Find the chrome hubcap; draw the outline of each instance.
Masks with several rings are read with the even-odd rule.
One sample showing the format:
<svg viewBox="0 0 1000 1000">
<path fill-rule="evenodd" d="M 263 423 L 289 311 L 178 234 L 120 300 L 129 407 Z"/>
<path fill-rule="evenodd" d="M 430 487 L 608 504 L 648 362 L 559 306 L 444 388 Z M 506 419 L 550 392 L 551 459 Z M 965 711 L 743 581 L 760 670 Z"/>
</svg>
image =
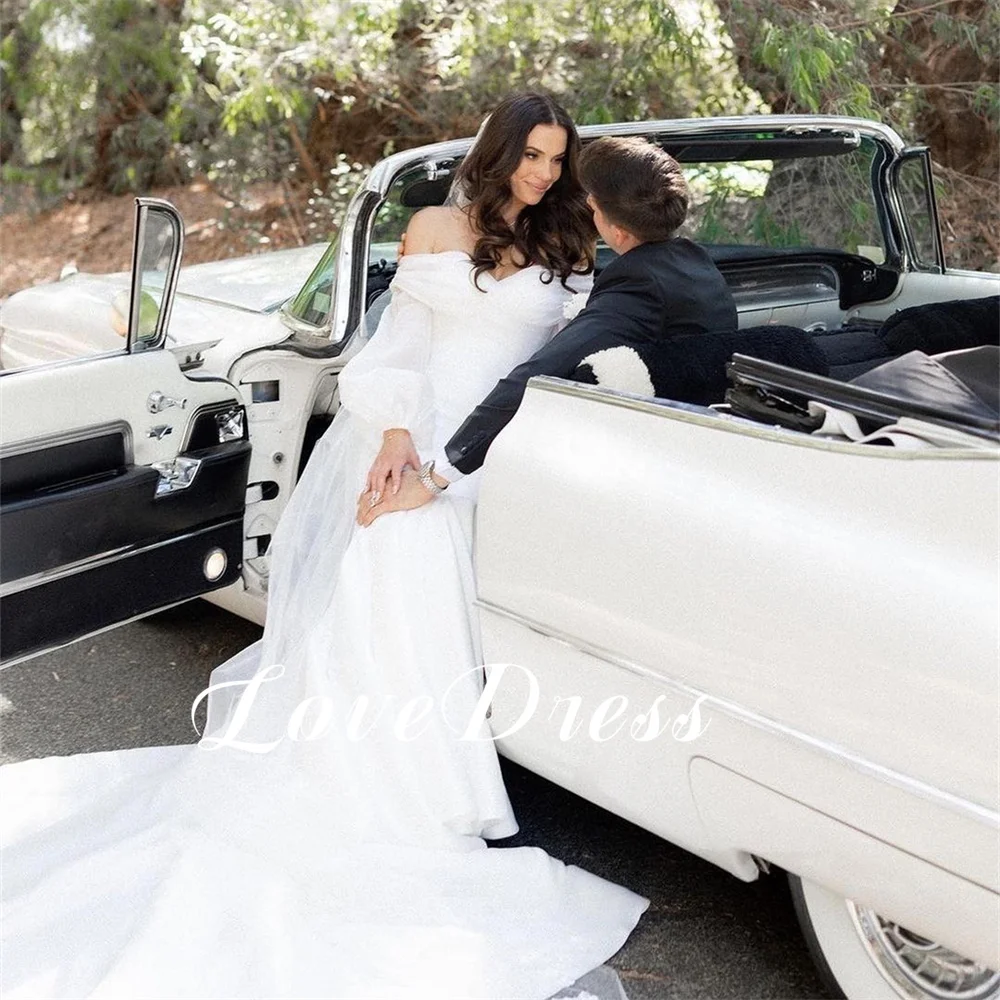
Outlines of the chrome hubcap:
<svg viewBox="0 0 1000 1000">
<path fill-rule="evenodd" d="M 862 940 L 878 969 L 899 995 L 906 1000 L 994 1000 L 1000 997 L 1000 973 L 963 956 L 944 946 L 920 936 L 866 908 L 848 901 L 848 906 Z"/>
</svg>

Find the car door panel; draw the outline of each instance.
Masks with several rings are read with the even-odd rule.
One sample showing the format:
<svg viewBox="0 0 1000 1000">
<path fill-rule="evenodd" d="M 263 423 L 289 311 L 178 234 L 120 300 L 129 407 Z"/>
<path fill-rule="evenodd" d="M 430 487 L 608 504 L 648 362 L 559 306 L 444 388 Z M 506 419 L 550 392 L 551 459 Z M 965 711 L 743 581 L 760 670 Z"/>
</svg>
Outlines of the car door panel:
<svg viewBox="0 0 1000 1000">
<path fill-rule="evenodd" d="M 691 782 L 707 824 L 718 838 L 733 842 L 779 866 L 835 889 L 843 896 L 874 906 L 883 917 L 897 920 L 908 928 L 942 942 L 994 969 L 1000 961 L 1000 942 L 997 937 L 998 898 L 995 890 L 968 880 L 856 828 L 698 756 L 692 761 Z M 991 853 L 995 863 L 995 844 Z"/>
<path fill-rule="evenodd" d="M 916 452 L 827 442 L 701 410 L 552 380 L 530 383 L 519 412 L 495 442 L 485 465 L 476 522 L 476 565 L 486 663 L 522 663 L 537 677 L 539 717 L 498 742 L 505 753 L 537 771 L 558 763 L 560 784 L 621 814 L 620 796 L 629 797 L 628 817 L 687 848 L 694 839 L 683 760 L 696 753 L 800 803 L 954 874 L 957 883 L 996 887 L 986 875 L 998 845 L 996 711 L 997 499 L 995 451 L 938 449 Z M 673 741 L 670 730 L 652 744 L 636 779 L 628 724 L 662 693 L 675 706 L 678 688 L 706 696 L 707 732 L 689 745 Z M 574 695 L 583 695 L 585 714 L 624 694 L 629 699 L 622 745 L 563 739 L 546 717 Z M 708 824 L 698 853 L 710 858 L 737 849 L 769 856 L 760 842 L 742 843 Z M 494 732 L 517 720 L 525 701 L 500 687 L 493 709 Z"/>
<path fill-rule="evenodd" d="M 0 579 L 0 658 L 12 661 L 234 582 L 240 575 L 243 539 L 242 524 L 251 448 L 241 418 L 243 403 L 235 387 L 220 379 L 198 381 L 185 377 L 171 353 L 155 350 L 8 373 L 0 381 L 0 414 L 3 430 L 0 476 L 0 530 L 3 534 Z"/>
<path fill-rule="evenodd" d="M 245 470 L 250 449 L 249 442 L 234 442 L 198 453 L 185 453 L 201 459 L 197 476 L 188 488 L 172 494 L 156 496 L 161 474 L 150 466 L 123 467 L 118 474 L 102 475 L 100 479 L 50 486 L 11 495 L 3 504 L 4 543 L 0 552 L 0 581 L 21 579 L 129 545 L 154 544 L 169 535 L 183 532 L 204 523 L 233 516 L 241 511 L 245 493 Z"/>
<path fill-rule="evenodd" d="M 834 443 L 714 414 L 551 380 L 530 385 L 520 411 L 489 452 L 477 516 L 477 569 L 480 597 L 711 693 L 985 808 L 997 809 L 996 677 L 998 504 L 996 451 L 916 451 Z"/>
<path fill-rule="evenodd" d="M 847 839 L 885 846 L 881 883 L 840 886 L 915 929 L 980 954 L 983 940 L 951 939 L 914 890 L 901 898 L 892 886 L 915 886 L 909 868 L 933 869 L 957 906 L 996 905 L 997 808 L 996 649 L 997 456 L 993 450 L 936 449 L 914 452 L 818 440 L 703 410 L 550 379 L 532 380 L 518 413 L 489 450 L 475 519 L 477 580 L 487 674 L 508 663 L 526 667 L 537 683 L 534 714 L 518 727 L 531 692 L 502 680 L 493 699 L 491 725 L 505 755 L 741 876 L 739 856 L 759 855 L 836 887 Z M 763 811 L 747 812 L 715 783 L 694 781 L 697 761 L 723 768 Z M 691 742 L 678 741 L 669 722 L 703 695 L 704 730 Z M 785 829 L 775 803 L 789 803 L 788 815 L 814 817 L 816 831 Z M 639 740 L 658 696 L 666 728 L 653 742 Z M 559 727 L 574 696 L 581 698 L 581 732 L 572 738 Z M 741 823 L 719 821 L 735 806 Z M 604 724 L 623 705 L 623 723 Z M 794 850 L 813 859 L 796 867 Z"/>
</svg>

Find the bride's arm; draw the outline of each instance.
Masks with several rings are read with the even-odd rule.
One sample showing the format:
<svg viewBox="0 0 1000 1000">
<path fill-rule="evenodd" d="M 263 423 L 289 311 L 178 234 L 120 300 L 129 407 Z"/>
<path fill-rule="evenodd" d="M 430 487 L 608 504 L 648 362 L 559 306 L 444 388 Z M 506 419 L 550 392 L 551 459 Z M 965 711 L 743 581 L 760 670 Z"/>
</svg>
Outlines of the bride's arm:
<svg viewBox="0 0 1000 1000">
<path fill-rule="evenodd" d="M 420 466 L 420 459 L 415 440 L 428 440 L 433 428 L 433 396 L 426 372 L 429 354 L 431 308 L 393 282 L 391 302 L 373 339 L 344 369 L 340 377 L 340 403 L 382 432 L 382 447 L 368 473 L 363 492 L 383 491 L 391 481 L 393 492 L 399 489 L 403 468 Z M 405 240 L 405 256 L 435 252 L 440 233 L 439 209 L 425 209 L 415 214 L 410 221 Z"/>
</svg>

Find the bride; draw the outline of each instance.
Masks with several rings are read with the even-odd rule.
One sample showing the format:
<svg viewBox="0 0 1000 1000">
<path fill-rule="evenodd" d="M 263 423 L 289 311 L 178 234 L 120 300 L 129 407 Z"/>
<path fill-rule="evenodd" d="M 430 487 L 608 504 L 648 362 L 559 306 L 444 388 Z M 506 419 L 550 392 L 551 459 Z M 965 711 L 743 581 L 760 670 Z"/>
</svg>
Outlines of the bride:
<svg viewBox="0 0 1000 1000">
<path fill-rule="evenodd" d="M 488 118 L 458 174 L 456 205 L 419 212 L 412 222 L 386 311 L 372 340 L 345 367 L 339 379 L 340 411 L 314 453 L 276 532 L 267 624 L 262 640 L 212 672 L 206 734 L 196 746 L 143 748 L 29 761 L 0 769 L 4 832 L 1 994 L 5 997 L 188 997 L 545 998 L 573 982 L 619 949 L 647 905 L 641 897 L 531 848 L 487 848 L 484 838 L 508 837 L 517 830 L 480 703 L 482 666 L 473 600 L 472 533 L 478 474 L 462 478 L 421 509 L 365 518 L 405 467 L 436 453 L 500 377 L 543 345 L 560 324 L 565 304 L 588 289 L 593 260 L 592 230 L 574 170 L 579 140 L 567 113 L 545 96 L 523 93 L 504 100 Z M 431 490 L 446 484 L 425 467 Z"/>
</svg>

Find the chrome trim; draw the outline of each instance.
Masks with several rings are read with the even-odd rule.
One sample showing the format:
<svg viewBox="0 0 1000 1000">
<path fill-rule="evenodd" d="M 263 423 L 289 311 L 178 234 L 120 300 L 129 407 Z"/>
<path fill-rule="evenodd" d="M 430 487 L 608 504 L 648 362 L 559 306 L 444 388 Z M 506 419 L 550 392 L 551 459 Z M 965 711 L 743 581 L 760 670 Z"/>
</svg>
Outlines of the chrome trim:
<svg viewBox="0 0 1000 1000">
<path fill-rule="evenodd" d="M 235 386 L 225 378 L 218 376 L 196 376 L 189 377 L 189 381 L 214 382 L 227 387 L 236 395 L 232 398 L 205 402 L 188 411 L 187 419 L 180 437 L 181 443 L 177 450 L 179 454 L 188 450 L 196 421 L 203 415 L 211 413 L 217 414 L 233 408 L 245 407 L 244 401 Z"/>
<path fill-rule="evenodd" d="M 368 244 L 368 233 L 375 210 L 381 202 L 375 202 L 371 196 L 371 191 L 365 183 L 355 195 L 348 208 L 340 233 L 340 241 L 334 266 L 334 291 L 331 315 L 327 328 L 332 342 L 340 344 L 350 332 L 350 318 L 355 292 L 359 292 L 362 302 L 367 268 L 367 254 L 362 252 Z M 358 277 L 359 286 L 356 290 L 353 272 L 355 257 L 360 261 L 361 272 Z M 366 212 L 364 228 L 359 231 L 358 221 Z M 354 245 L 360 241 L 364 241 L 360 249 Z"/>
<path fill-rule="evenodd" d="M 727 274 L 726 280 L 739 312 L 745 312 L 820 304 L 835 304 L 839 312 L 840 281 L 838 273 L 830 264 L 789 264 L 773 266 L 756 266 Z M 813 279 L 821 274 L 828 279 L 825 285 L 810 279 L 809 270 Z M 773 297 L 776 291 L 785 296 L 781 298 Z"/>
<path fill-rule="evenodd" d="M 28 439 L 0 448 L 0 461 L 36 450 L 85 441 L 107 433 L 122 432 L 124 449 L 124 459 L 126 464 L 133 463 L 133 441 L 131 425 L 126 421 L 120 420 L 103 424 L 84 427 Z"/>
<path fill-rule="evenodd" d="M 918 267 L 914 244 L 907 217 L 899 194 L 898 175 L 904 161 L 898 153 L 893 160 L 885 165 L 884 170 L 886 178 L 886 196 L 887 204 L 897 231 L 898 251 L 900 256 L 899 269 L 901 273 L 908 273 L 918 272 L 924 269 Z"/>
<path fill-rule="evenodd" d="M 913 261 L 919 260 L 912 231 L 899 194 L 897 180 L 899 172 L 908 159 L 918 158 L 922 165 L 931 224 L 936 260 L 922 269 L 929 268 L 931 273 L 946 274 L 946 266 L 933 173 L 933 165 L 928 147 L 912 147 L 904 150 L 897 159 L 890 180 L 893 188 L 892 195 L 896 198 L 901 222 L 905 238 L 910 245 Z"/>
<path fill-rule="evenodd" d="M 155 489 L 156 498 L 184 490 L 194 484 L 203 460 L 186 456 L 178 456 L 172 460 L 152 463 L 151 467 L 157 470 L 160 476 Z"/>
<path fill-rule="evenodd" d="M 947 274 L 950 276 L 956 276 L 970 278 L 985 279 L 994 283 L 1000 287 L 1000 273 L 995 272 L 977 271 L 967 269 L 953 268 L 947 268 Z"/>
<path fill-rule="evenodd" d="M 183 291 L 178 291 L 175 296 L 211 306 L 222 307 L 257 316 L 269 315 L 279 309 L 282 305 L 284 300 L 272 303 L 262 308 L 253 308 L 234 302 L 222 301 L 218 299 Z"/>
<path fill-rule="evenodd" d="M 878 447 L 846 441 L 834 441 L 809 435 L 790 429 L 766 425 L 704 407 L 655 397 L 649 397 L 549 376 L 534 376 L 528 381 L 526 391 L 541 390 L 589 400 L 730 433 L 734 433 L 805 448 L 898 461 L 945 460 L 1000 460 L 1000 448 L 985 448 L 981 439 L 970 437 L 970 448 L 931 448 L 910 450 Z"/>
<path fill-rule="evenodd" d="M 883 141 L 898 155 L 905 147 L 903 140 L 891 127 L 869 120 L 835 115 L 746 115 L 711 118 L 657 120 L 580 126 L 577 130 L 582 140 L 608 135 L 646 135 L 664 133 L 695 136 L 713 132 L 772 129 L 807 130 L 812 131 L 825 129 L 851 131 Z M 384 197 L 400 172 L 426 161 L 433 162 L 439 167 L 441 160 L 463 156 L 473 141 L 470 137 L 445 141 L 407 150 L 388 157 L 373 167 L 363 185 L 363 190 L 377 193 Z"/>
<path fill-rule="evenodd" d="M 283 302 L 278 309 L 280 322 L 293 333 L 315 336 L 324 329 L 324 324 L 314 325 L 292 314 L 289 309 L 291 303 L 298 293 Z"/>
<path fill-rule="evenodd" d="M 734 703 L 718 697 L 617 654 L 572 634 L 555 629 L 482 598 L 477 598 L 475 604 L 479 609 L 496 615 L 577 652 L 597 658 L 647 680 L 652 680 L 691 701 L 703 698 L 707 707 L 773 735 L 791 739 L 866 776 L 891 785 L 991 828 L 1000 828 L 1000 813 L 994 811 L 876 763 L 832 742 L 812 736 Z"/>
<path fill-rule="evenodd" d="M 16 374 L 20 374 L 45 372 L 84 364 L 100 360 L 105 360 L 128 356 L 130 352 L 123 345 L 122 349 L 77 357 L 67 358 L 57 361 L 45 362 L 41 364 L 29 364 L 18 367 L 0 369 L 0 378 L 12 376 Z"/>
<path fill-rule="evenodd" d="M 154 390 L 147 396 L 146 407 L 149 413 L 154 414 L 158 414 L 164 410 L 169 408 L 176 407 L 182 410 L 186 408 L 188 402 L 186 398 L 180 399 L 169 397 L 159 390 Z"/>
<path fill-rule="evenodd" d="M 828 297 L 824 297 L 769 300 L 751 300 L 752 290 L 731 289 L 739 317 L 749 316 L 759 312 L 793 308 L 799 308 L 805 306 L 827 306 L 834 307 L 838 313 L 843 314 L 844 310 L 840 310 L 838 294 L 834 294 Z"/>
<path fill-rule="evenodd" d="M 139 197 L 135 199 L 136 218 L 132 257 L 129 327 L 126 338 L 129 354 L 162 348 L 165 342 L 174 300 L 184 245 L 184 226 L 178 210 L 169 202 L 158 198 Z M 140 303 L 141 283 L 137 280 L 146 219 L 150 211 L 164 214 L 170 223 L 176 242 L 163 288 L 163 295 L 154 338 L 148 341 L 140 340 L 137 335 Z"/>
<path fill-rule="evenodd" d="M 126 554 L 130 547 L 122 546 L 96 555 L 87 557 L 47 570 L 0 584 L 0 601 L 13 594 L 93 568 L 106 562 L 111 563 L 119 556 Z"/>
<path fill-rule="evenodd" d="M 246 409 L 241 403 L 215 413 L 215 418 L 218 434 L 218 440 L 220 444 L 246 439 Z"/>
<path fill-rule="evenodd" d="M 328 342 L 330 329 L 332 312 L 336 305 L 336 264 L 340 250 L 340 233 L 347 222 L 357 192 L 352 198 L 345 215 L 345 220 L 338 232 L 325 244 L 325 248 L 305 279 L 296 292 L 279 304 L 276 310 L 283 325 L 292 332 L 293 336 L 297 334 L 312 337 L 320 338 Z M 297 300 L 311 280 L 331 252 L 331 300 L 328 312 L 320 323 L 316 324 L 307 321 L 291 312 L 291 305 Z"/>
<path fill-rule="evenodd" d="M 242 526 L 242 517 L 235 518 L 146 545 L 133 545 L 123 546 L 42 572 L 10 581 L 0 586 L 0 599 L 61 579 L 114 563 L 211 532 L 226 524 L 239 522 Z"/>
</svg>

